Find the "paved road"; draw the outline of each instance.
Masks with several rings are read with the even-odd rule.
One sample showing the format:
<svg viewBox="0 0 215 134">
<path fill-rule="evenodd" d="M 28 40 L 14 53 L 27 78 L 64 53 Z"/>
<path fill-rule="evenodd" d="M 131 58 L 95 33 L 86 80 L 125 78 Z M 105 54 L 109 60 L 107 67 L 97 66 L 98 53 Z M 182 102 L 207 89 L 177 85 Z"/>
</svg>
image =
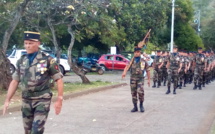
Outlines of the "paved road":
<svg viewBox="0 0 215 134">
<path fill-rule="evenodd" d="M 202 90 L 193 90 L 191 85 L 183 89 L 177 89 L 177 95 L 172 94 L 168 95 L 164 94 L 166 90 L 164 87 L 158 88 L 145 88 L 145 100 L 144 104 L 146 111 L 143 113 L 138 112 L 134 113 L 129 113 L 132 107 L 130 91 L 128 86 L 108 90 L 82 96 L 64 101 L 64 105 L 62 112 L 59 116 L 54 115 L 53 106 L 52 107 L 46 126 L 45 134 L 207 134 L 214 119 L 215 115 L 215 95 L 214 82 Z M 0 115 L 0 134 L 22 134 L 23 132 L 21 116 L 21 112 L 15 112 L 3 117 Z M 128 81 L 128 77 L 127 79 L 124 81 Z"/>
</svg>

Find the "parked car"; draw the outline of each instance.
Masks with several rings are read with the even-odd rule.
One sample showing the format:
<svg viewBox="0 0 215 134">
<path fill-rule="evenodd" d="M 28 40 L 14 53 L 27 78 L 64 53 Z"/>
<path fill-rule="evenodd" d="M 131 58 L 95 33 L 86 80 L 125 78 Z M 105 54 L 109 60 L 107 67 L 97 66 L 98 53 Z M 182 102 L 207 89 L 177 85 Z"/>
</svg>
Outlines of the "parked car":
<svg viewBox="0 0 215 134">
<path fill-rule="evenodd" d="M 14 49 L 10 56 L 8 56 L 9 61 L 10 59 L 11 64 L 10 71 L 11 69 L 11 73 L 12 75 L 15 71 L 16 67 L 16 63 L 20 58 L 22 55 L 27 53 L 26 50 L 22 49 Z M 64 73 L 65 75 L 65 73 L 70 71 L 70 67 L 67 60 L 65 59 L 60 58 L 60 61 L 59 68 L 63 75 Z M 56 59 L 53 54 L 51 54 L 49 55 Z"/>
<path fill-rule="evenodd" d="M 125 67 L 129 62 L 129 60 L 123 56 L 118 54 L 117 55 L 111 54 L 105 54 L 101 56 L 98 61 L 98 65 L 99 63 L 100 65 L 104 71 L 109 70 L 123 70 Z"/>
</svg>

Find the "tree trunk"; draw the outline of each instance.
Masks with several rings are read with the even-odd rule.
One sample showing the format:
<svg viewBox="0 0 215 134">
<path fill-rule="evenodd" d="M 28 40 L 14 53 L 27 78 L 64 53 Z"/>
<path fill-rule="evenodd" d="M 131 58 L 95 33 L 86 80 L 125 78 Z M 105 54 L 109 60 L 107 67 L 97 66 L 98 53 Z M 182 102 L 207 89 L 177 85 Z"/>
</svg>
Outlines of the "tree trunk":
<svg viewBox="0 0 215 134">
<path fill-rule="evenodd" d="M 1 50 L 0 48 L 0 89 L 8 89 L 10 83 L 12 79 L 10 71 L 10 62 L 6 56 L 3 52 L 2 48 Z"/>
<path fill-rule="evenodd" d="M 71 36 L 71 40 L 68 50 L 68 62 L 70 66 L 75 73 L 76 74 L 82 79 L 82 83 L 86 83 L 84 84 L 90 83 L 89 79 L 86 77 L 82 70 L 83 69 L 78 68 L 76 64 L 77 63 L 72 63 L 72 55 L 71 57 L 72 53 L 71 54 L 74 43 L 75 39 L 75 34 L 72 30 L 71 25 L 68 25 L 68 31 Z"/>
<path fill-rule="evenodd" d="M 52 36 L 52 41 L 55 47 L 55 52 L 57 59 L 57 63 L 60 63 L 60 57 L 61 51 L 59 47 L 57 39 L 55 30 L 51 21 L 51 18 L 48 17 L 47 20 L 48 25 L 50 30 L 51 30 Z"/>
<path fill-rule="evenodd" d="M 19 22 L 21 17 L 23 16 L 24 12 L 24 11 L 31 0 L 24 0 L 23 3 L 21 3 L 18 7 L 17 11 L 13 19 L 10 23 L 8 28 L 7 29 L 4 33 L 2 45 L 3 51 L 5 53 L 7 49 L 9 40 L 12 34 Z"/>
<path fill-rule="evenodd" d="M 12 79 L 10 72 L 10 62 L 5 55 L 6 49 L 7 51 L 8 43 L 12 34 L 17 26 L 19 22 L 21 17 L 22 17 L 27 6 L 31 0 L 24 0 L 17 8 L 17 10 L 13 19 L 9 22 L 9 26 L 8 27 L 4 33 L 4 34 L 0 50 L 0 88 L 7 89 Z"/>
</svg>

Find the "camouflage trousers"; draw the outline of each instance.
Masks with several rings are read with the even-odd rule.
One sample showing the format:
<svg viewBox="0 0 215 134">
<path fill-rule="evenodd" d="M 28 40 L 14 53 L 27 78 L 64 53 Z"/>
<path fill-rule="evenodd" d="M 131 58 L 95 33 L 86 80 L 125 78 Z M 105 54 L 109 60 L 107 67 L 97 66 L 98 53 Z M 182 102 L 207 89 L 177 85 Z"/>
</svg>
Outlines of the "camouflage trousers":
<svg viewBox="0 0 215 134">
<path fill-rule="evenodd" d="M 173 85 L 174 89 L 176 89 L 178 85 L 178 77 L 179 77 L 178 73 L 178 69 L 169 69 L 168 72 L 168 81 L 167 86 L 169 86 L 170 88 L 171 84 L 172 80 L 173 80 Z"/>
<path fill-rule="evenodd" d="M 183 82 L 183 81 L 185 78 L 185 74 L 184 69 L 181 69 L 180 73 L 179 71 L 179 82 Z"/>
<path fill-rule="evenodd" d="M 201 65 L 197 66 L 196 65 L 194 72 L 194 83 L 196 83 L 197 85 L 197 81 L 199 86 L 200 85 L 201 85 L 203 81 L 203 80 L 204 66 L 199 66 Z"/>
<path fill-rule="evenodd" d="M 51 99 L 45 99 L 31 100 L 23 99 L 22 104 L 22 112 L 23 122 L 24 126 L 25 134 L 43 134 L 44 130 L 44 126 L 50 109 Z"/>
<path fill-rule="evenodd" d="M 162 78 L 162 70 L 160 69 L 154 69 L 153 76 L 153 81 L 155 82 L 159 82 L 157 81 L 161 82 Z"/>
<path fill-rule="evenodd" d="M 164 82 L 167 80 L 168 75 L 167 68 L 162 68 L 162 76 L 161 77 Z"/>
<path fill-rule="evenodd" d="M 144 101 L 144 87 L 143 89 L 144 83 L 144 78 L 139 78 L 131 77 L 130 80 L 131 93 L 132 97 L 132 101 L 133 103 L 137 103 L 137 93 L 139 97 L 139 101 L 142 102 Z"/>
<path fill-rule="evenodd" d="M 193 79 L 194 71 L 191 69 L 190 68 L 187 72 L 186 76 L 188 81 L 191 83 Z"/>
</svg>

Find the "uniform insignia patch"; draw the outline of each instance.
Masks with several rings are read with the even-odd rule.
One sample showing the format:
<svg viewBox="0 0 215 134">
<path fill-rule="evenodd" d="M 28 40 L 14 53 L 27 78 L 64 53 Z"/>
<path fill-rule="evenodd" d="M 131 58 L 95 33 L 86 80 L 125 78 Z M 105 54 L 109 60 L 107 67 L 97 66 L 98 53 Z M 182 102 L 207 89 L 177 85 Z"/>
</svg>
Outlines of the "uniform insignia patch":
<svg viewBox="0 0 215 134">
<path fill-rule="evenodd" d="M 55 64 L 55 69 L 58 70 L 59 69 L 57 64 L 56 66 Z"/>
</svg>

